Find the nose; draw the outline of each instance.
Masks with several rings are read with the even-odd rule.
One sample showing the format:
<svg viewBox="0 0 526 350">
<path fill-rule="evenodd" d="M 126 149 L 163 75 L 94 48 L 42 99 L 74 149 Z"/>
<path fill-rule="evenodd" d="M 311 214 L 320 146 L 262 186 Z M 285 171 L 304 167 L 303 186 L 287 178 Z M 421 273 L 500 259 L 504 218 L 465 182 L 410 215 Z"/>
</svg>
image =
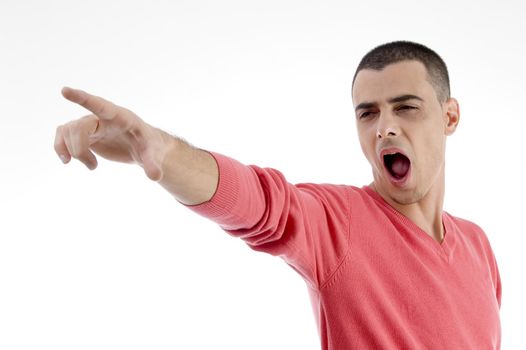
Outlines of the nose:
<svg viewBox="0 0 526 350">
<path fill-rule="evenodd" d="M 389 137 L 394 137 L 400 135 L 400 130 L 395 118 L 389 113 L 383 113 L 379 116 L 378 121 L 377 130 L 376 135 L 378 139 Z"/>
</svg>

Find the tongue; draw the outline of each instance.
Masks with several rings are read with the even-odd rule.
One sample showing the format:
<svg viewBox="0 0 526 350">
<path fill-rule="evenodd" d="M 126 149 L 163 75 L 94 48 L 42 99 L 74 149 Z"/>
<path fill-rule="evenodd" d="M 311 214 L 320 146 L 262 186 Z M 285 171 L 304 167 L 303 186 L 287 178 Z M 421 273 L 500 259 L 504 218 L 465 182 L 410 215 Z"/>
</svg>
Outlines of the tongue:
<svg viewBox="0 0 526 350">
<path fill-rule="evenodd" d="M 394 157 L 391 167 L 391 169 L 393 173 L 396 177 L 400 178 L 404 177 L 407 173 L 409 169 L 409 163 L 406 157 L 398 155 Z"/>
</svg>

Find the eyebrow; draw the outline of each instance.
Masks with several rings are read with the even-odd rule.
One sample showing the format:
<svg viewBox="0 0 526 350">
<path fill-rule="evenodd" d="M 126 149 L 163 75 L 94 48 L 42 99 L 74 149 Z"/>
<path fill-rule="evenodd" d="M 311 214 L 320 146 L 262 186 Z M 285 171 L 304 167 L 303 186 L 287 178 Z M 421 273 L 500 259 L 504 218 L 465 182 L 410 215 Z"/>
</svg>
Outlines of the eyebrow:
<svg viewBox="0 0 526 350">
<path fill-rule="evenodd" d="M 419 100 L 423 102 L 424 100 L 418 96 L 409 94 L 399 96 L 395 97 L 388 100 L 389 103 L 394 104 L 392 103 L 402 102 L 413 99 Z M 363 102 L 358 105 L 355 109 L 356 112 L 360 109 L 365 109 L 373 107 L 377 105 L 377 102 Z"/>
</svg>

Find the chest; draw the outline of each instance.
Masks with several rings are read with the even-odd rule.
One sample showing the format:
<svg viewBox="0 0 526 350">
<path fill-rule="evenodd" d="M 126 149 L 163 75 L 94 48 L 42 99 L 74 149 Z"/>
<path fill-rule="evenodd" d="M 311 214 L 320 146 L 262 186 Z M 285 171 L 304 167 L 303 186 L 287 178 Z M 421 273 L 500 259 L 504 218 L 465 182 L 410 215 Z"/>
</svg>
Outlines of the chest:
<svg viewBox="0 0 526 350">
<path fill-rule="evenodd" d="M 447 338 L 449 343 L 462 348 L 472 348 L 481 344 L 498 344 L 500 337 L 499 310 L 490 271 L 483 256 L 478 257 L 472 254 L 472 249 L 458 244 L 449 256 L 445 256 L 438 250 L 411 246 L 402 241 L 378 242 L 366 240 L 359 245 L 355 244 L 347 260 L 330 290 L 323 291 L 327 300 L 339 300 L 340 309 L 328 306 L 328 310 L 337 314 L 336 319 L 347 319 L 346 323 L 363 332 L 376 332 L 383 337 L 389 335 L 394 339 L 404 339 L 400 344 L 427 345 L 435 343 L 437 349 Z M 366 326 L 374 325 L 365 331 Z"/>
</svg>

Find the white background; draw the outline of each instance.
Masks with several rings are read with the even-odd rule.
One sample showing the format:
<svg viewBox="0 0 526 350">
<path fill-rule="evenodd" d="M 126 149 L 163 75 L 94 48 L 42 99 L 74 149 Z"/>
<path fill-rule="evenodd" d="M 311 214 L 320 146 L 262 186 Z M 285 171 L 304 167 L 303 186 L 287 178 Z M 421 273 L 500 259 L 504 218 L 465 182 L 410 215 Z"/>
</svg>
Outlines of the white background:
<svg viewBox="0 0 526 350">
<path fill-rule="evenodd" d="M 83 89 L 131 109 L 151 124 L 181 136 L 197 146 L 226 154 L 245 163 L 280 169 L 291 182 L 327 182 L 363 186 L 372 180 L 370 167 L 361 152 L 356 133 L 351 96 L 351 78 L 361 57 L 375 46 L 393 40 L 414 40 L 433 48 L 444 58 L 450 71 L 452 95 L 460 101 L 461 117 L 458 131 L 448 140 L 445 211 L 478 223 L 487 233 L 499 263 L 503 286 L 502 319 L 503 349 L 526 349 L 526 313 L 524 197 L 526 121 L 525 6 L 518 2 L 396 1 L 162 1 L 0 1 L 0 349 L 320 349 L 319 340 L 305 284 L 281 259 L 250 250 L 243 242 L 227 235 L 216 225 L 181 206 L 161 187 L 147 178 L 140 167 L 99 160 L 99 167 L 92 172 L 76 160 L 64 166 L 52 149 L 56 126 L 90 113 L 64 99 L 59 92 L 66 85 Z"/>
</svg>

